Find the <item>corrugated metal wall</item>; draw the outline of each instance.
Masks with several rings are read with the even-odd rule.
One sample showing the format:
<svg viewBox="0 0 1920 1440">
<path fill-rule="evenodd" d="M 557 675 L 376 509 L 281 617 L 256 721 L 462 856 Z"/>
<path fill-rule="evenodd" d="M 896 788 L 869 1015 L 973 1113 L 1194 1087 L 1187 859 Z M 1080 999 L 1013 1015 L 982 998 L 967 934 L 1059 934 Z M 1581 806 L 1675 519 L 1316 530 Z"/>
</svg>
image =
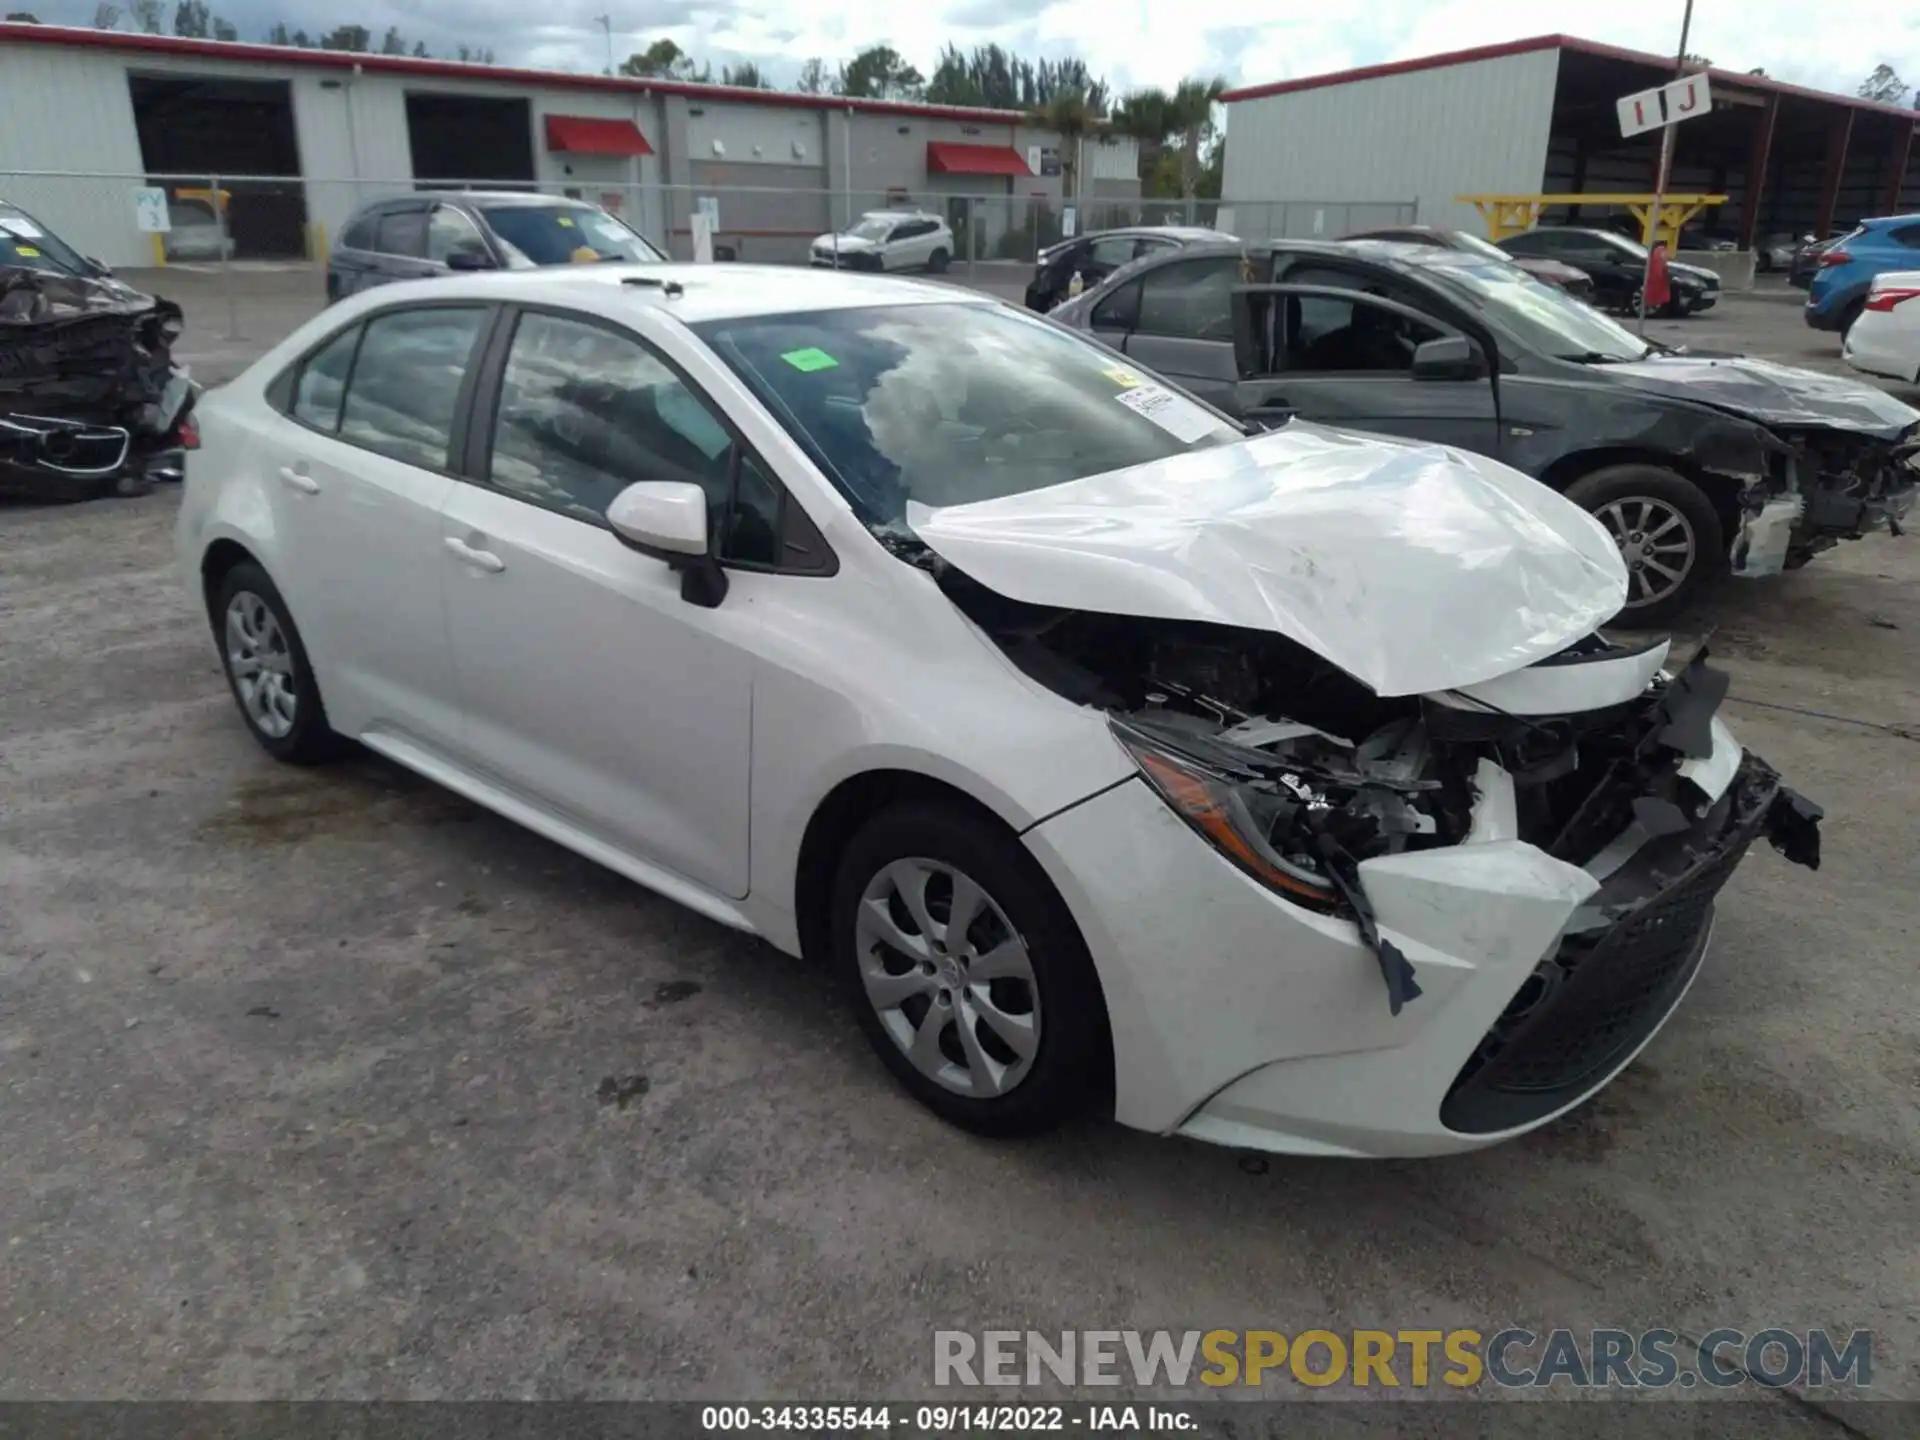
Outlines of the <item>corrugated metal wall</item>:
<svg viewBox="0 0 1920 1440">
<path fill-rule="evenodd" d="M 151 242 L 136 232 L 129 190 L 133 183 L 21 177 L 8 169 L 139 174 L 141 157 L 123 58 L 37 47 L 0 48 L 0 196 L 27 210 L 47 226 L 110 265 L 151 263 Z"/>
<path fill-rule="evenodd" d="M 1443 68 L 1422 70 L 1235 102 L 1228 106 L 1223 194 L 1231 200 L 1418 202 L 1419 222 L 1474 227 L 1480 222 L 1474 208 L 1454 203 L 1457 193 L 1536 192 L 1544 173 L 1559 59 L 1558 50 L 1544 50 Z"/>
</svg>

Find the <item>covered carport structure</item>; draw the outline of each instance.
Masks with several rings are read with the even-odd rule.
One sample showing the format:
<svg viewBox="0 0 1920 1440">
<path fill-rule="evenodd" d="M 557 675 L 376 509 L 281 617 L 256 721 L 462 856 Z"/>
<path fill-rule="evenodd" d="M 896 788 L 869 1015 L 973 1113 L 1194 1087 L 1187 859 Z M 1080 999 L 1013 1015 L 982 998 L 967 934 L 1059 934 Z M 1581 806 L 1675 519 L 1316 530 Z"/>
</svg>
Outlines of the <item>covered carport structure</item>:
<svg viewBox="0 0 1920 1440">
<path fill-rule="evenodd" d="M 1713 100 L 1712 114 L 1678 123 L 1669 191 L 1727 195 L 1725 206 L 1702 217 L 1705 224 L 1749 252 L 1760 237 L 1780 231 L 1824 236 L 1849 228 L 1861 218 L 1920 209 L 1920 155 L 1915 154 L 1914 131 L 1920 117 L 1914 110 L 1798 87 L 1762 75 L 1706 67 Z M 1623 140 L 1614 103 L 1623 96 L 1663 84 L 1676 74 L 1673 59 L 1558 35 L 1532 44 L 1552 44 L 1559 49 L 1543 192 L 1595 194 L 1652 191 L 1656 179 L 1660 142 L 1658 131 Z M 1550 218 L 1579 220 L 1581 207 L 1572 206 Z"/>
</svg>

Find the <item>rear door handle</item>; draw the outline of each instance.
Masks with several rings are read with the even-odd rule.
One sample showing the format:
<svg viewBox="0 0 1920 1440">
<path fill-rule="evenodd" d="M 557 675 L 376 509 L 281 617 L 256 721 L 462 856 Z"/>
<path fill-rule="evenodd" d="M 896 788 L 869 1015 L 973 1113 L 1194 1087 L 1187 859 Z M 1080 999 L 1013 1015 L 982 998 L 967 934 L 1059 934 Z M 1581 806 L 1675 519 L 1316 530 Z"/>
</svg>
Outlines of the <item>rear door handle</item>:
<svg viewBox="0 0 1920 1440">
<path fill-rule="evenodd" d="M 455 537 L 448 536 L 444 541 L 446 549 L 463 563 L 483 572 L 491 574 L 500 573 L 506 568 L 504 561 L 491 552 L 476 548 Z"/>
<path fill-rule="evenodd" d="M 302 469 L 291 466 L 281 466 L 278 472 L 279 479 L 288 487 L 301 493 L 310 495 L 320 493 L 319 483 Z"/>
</svg>

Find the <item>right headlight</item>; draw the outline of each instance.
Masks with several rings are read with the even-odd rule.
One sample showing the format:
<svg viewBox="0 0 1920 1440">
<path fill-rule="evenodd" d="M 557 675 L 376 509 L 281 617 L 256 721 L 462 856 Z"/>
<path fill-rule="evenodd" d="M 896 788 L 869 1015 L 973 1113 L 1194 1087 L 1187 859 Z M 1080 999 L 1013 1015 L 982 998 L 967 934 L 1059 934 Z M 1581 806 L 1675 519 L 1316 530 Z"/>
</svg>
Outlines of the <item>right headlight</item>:
<svg viewBox="0 0 1920 1440">
<path fill-rule="evenodd" d="M 1269 838 L 1283 819 L 1303 805 L 1321 804 L 1309 793 L 1282 794 L 1280 782 L 1236 777 L 1158 744 L 1133 729 L 1115 723 L 1113 733 L 1134 760 L 1148 784 L 1194 830 L 1240 870 L 1294 902 L 1318 911 L 1332 911 L 1341 897 L 1317 859 L 1303 853 L 1281 854 Z"/>
</svg>

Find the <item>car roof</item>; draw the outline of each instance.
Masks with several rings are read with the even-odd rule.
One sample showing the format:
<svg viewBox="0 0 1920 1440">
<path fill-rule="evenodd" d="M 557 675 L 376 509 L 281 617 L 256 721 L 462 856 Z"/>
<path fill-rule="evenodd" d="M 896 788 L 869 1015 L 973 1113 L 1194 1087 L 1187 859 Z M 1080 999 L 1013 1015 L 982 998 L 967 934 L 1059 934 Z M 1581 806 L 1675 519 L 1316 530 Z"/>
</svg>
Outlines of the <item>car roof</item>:
<svg viewBox="0 0 1920 1440">
<path fill-rule="evenodd" d="M 902 209 L 881 209 L 863 212 L 860 219 L 940 219 L 935 213 L 919 209 L 908 210 Z"/>
<path fill-rule="evenodd" d="M 458 274 L 379 287 L 365 293 L 390 301 L 463 298 L 531 304 L 566 304 L 616 320 L 625 309 L 642 307 L 662 310 L 684 323 L 872 306 L 953 303 L 1000 306 L 1005 303 L 990 295 L 953 286 L 847 271 L 726 263 L 710 264 L 646 262 Z"/>
</svg>

